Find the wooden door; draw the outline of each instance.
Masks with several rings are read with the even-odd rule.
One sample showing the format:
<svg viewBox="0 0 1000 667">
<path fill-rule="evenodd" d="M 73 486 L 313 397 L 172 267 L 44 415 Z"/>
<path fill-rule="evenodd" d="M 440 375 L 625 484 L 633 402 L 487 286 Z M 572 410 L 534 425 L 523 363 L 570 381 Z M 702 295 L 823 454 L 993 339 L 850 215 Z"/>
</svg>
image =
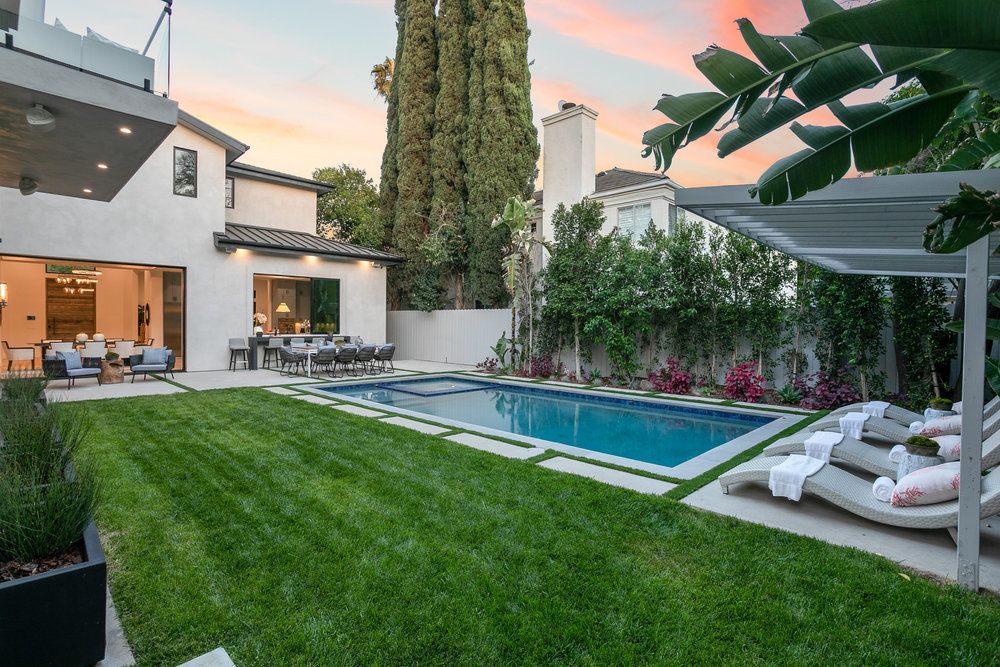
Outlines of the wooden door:
<svg viewBox="0 0 1000 667">
<path fill-rule="evenodd" d="M 46 338 L 73 340 L 78 333 L 85 333 L 92 337 L 96 330 L 96 292 L 97 284 L 85 285 L 83 291 L 76 286 L 59 284 L 55 278 L 46 278 Z M 75 293 L 67 292 L 66 287 L 76 289 Z"/>
</svg>

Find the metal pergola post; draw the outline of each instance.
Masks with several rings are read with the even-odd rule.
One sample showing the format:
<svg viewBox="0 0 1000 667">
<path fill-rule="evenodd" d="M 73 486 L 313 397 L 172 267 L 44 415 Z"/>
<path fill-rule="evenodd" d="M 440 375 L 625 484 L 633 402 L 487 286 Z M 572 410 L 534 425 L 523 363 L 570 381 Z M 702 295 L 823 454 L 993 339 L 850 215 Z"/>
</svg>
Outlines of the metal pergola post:
<svg viewBox="0 0 1000 667">
<path fill-rule="evenodd" d="M 977 592 L 979 577 L 981 474 L 985 367 L 985 356 L 989 245 L 989 237 L 985 236 L 966 248 L 966 260 L 965 325 L 963 334 L 962 433 L 958 530 L 958 582 L 964 587 Z"/>
</svg>

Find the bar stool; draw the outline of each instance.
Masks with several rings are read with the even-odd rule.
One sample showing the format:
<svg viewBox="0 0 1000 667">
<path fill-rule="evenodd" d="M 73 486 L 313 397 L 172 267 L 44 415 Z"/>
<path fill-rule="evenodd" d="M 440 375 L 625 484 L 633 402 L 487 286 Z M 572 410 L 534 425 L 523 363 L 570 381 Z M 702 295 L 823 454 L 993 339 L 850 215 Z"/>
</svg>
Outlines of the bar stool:
<svg viewBox="0 0 1000 667">
<path fill-rule="evenodd" d="M 272 359 L 276 365 L 280 364 L 280 359 L 278 349 L 283 347 L 283 340 L 280 338 L 270 338 L 263 350 L 263 368 L 270 368 Z"/>
<path fill-rule="evenodd" d="M 246 369 L 249 369 L 249 346 L 246 341 L 240 338 L 229 338 L 230 362 L 229 367 L 234 373 L 237 369 L 237 363 L 243 362 Z"/>
</svg>

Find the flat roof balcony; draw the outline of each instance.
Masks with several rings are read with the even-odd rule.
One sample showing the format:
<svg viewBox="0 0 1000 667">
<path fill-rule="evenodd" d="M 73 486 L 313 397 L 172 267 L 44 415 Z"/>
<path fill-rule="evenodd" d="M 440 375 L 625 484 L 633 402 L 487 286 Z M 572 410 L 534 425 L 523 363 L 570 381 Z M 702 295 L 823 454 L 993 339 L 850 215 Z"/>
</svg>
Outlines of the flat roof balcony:
<svg viewBox="0 0 1000 667">
<path fill-rule="evenodd" d="M 21 16 L 0 22 L 0 187 L 19 188 L 24 178 L 36 183 L 39 192 L 110 202 L 177 124 L 177 102 L 155 93 L 155 60 L 95 37 L 80 35 Z M 52 127 L 30 126 L 26 115 L 38 104 L 53 116 Z"/>
</svg>

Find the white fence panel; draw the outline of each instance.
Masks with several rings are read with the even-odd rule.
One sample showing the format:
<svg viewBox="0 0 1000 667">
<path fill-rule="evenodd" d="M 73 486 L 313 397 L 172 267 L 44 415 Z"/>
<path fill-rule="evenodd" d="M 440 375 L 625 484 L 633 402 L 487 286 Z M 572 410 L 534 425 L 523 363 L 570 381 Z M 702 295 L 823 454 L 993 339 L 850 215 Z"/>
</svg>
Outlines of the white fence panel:
<svg viewBox="0 0 1000 667">
<path fill-rule="evenodd" d="M 387 340 L 397 345 L 396 358 L 474 365 L 493 355 L 490 349 L 504 333 L 510 330 L 510 309 L 492 309 L 488 310 L 443 310 L 427 312 L 421 311 L 388 311 L 387 316 Z"/>
</svg>

